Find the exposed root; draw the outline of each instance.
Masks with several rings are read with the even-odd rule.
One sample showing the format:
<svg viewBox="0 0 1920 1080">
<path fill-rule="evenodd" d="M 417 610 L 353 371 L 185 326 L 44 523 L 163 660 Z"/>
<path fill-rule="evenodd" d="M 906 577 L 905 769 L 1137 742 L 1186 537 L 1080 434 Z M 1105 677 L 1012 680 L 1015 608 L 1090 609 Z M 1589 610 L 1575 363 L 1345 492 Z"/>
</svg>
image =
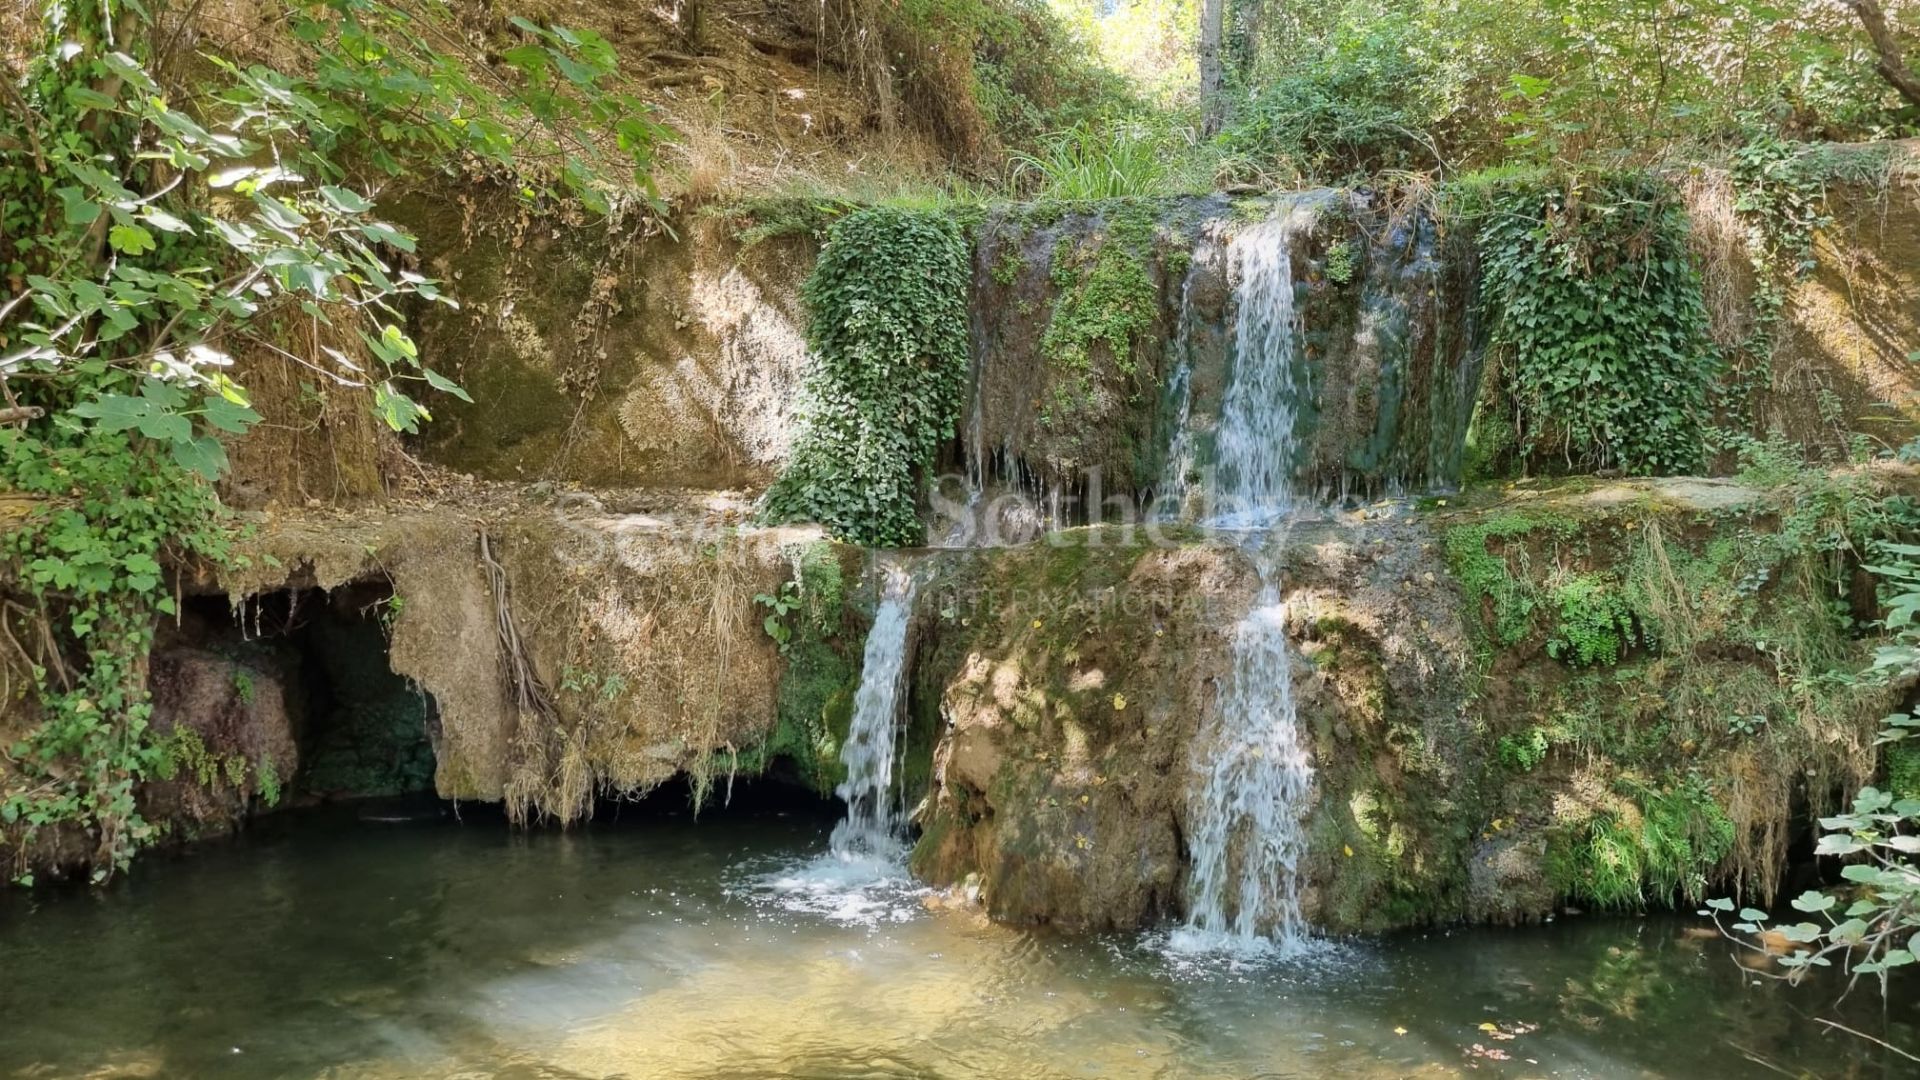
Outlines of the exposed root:
<svg viewBox="0 0 1920 1080">
<path fill-rule="evenodd" d="M 584 730 L 567 730 L 532 662 L 512 613 L 507 573 L 492 553 L 492 541 L 484 530 L 479 533 L 479 553 L 491 587 L 503 674 L 517 717 L 513 743 L 515 765 L 504 790 L 509 819 L 519 824 L 552 818 L 564 825 L 591 816 L 595 784 L 585 749 Z"/>
</svg>

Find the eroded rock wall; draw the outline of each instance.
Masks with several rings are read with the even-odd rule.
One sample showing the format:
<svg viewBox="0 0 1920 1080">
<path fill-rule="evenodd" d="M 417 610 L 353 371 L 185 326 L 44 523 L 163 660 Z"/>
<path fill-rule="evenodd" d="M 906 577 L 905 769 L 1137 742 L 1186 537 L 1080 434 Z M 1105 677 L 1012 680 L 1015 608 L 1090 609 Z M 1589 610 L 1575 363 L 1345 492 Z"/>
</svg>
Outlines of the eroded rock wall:
<svg viewBox="0 0 1920 1080">
<path fill-rule="evenodd" d="M 1876 773 L 1873 731 L 1904 690 L 1857 677 L 1871 662 L 1874 608 L 1851 563 L 1801 546 L 1830 495 L 1903 482 L 1897 477 L 1842 473 L 1822 495 L 1701 480 L 1526 485 L 1381 517 L 1354 515 L 1298 523 L 1285 535 L 1283 563 L 1296 707 L 1315 771 L 1302 890 L 1309 920 L 1340 933 L 1445 921 L 1528 922 L 1570 906 L 1637 908 L 1732 893 L 1765 902 L 1793 884 L 1796 832 Z M 1238 548 L 1180 533 L 1122 543 L 1112 527 L 1068 532 L 1058 542 L 970 555 L 943 570 L 917 684 L 945 727 L 913 867 L 934 884 L 972 884 L 995 919 L 1092 930 L 1143 927 L 1181 914 L 1204 719 L 1219 709 L 1236 624 L 1252 602 L 1258 579 Z"/>
<path fill-rule="evenodd" d="M 772 762 L 753 755 L 778 735 L 786 657 L 762 624 L 768 610 L 755 598 L 780 595 L 804 550 L 817 548 L 842 568 L 854 592 L 860 588 L 861 555 L 806 530 L 741 530 L 692 506 L 673 511 L 612 512 L 593 499 L 553 502 L 508 491 L 493 499 L 344 516 L 322 513 L 276 517 L 261 527 L 248 552 L 252 564 L 212 584 L 237 597 L 292 587 L 329 589 L 367 579 L 392 583 L 388 622 L 391 668 L 431 696 L 438 713 L 435 790 L 446 799 L 508 802 L 519 813 L 567 820 L 588 814 L 598 794 L 638 794 L 682 773 L 700 778 Z M 826 636 L 828 647 L 857 651 L 862 628 L 854 604 Z M 837 754 L 837 747 L 796 743 L 791 752 Z"/>
<path fill-rule="evenodd" d="M 418 336 L 448 376 L 461 383 L 473 402 L 440 399 L 421 446 L 426 459 L 487 480 L 571 481 L 593 486 L 764 487 L 787 458 L 806 352 L 799 289 L 814 261 L 811 242 L 786 237 L 742 250 L 722 220 L 686 216 L 667 222 L 573 224 L 531 218 L 501 195 L 415 205 L 402 218 L 415 226 L 433 257 L 426 269 L 462 301 L 458 309 L 436 306 L 419 314 Z"/>
</svg>

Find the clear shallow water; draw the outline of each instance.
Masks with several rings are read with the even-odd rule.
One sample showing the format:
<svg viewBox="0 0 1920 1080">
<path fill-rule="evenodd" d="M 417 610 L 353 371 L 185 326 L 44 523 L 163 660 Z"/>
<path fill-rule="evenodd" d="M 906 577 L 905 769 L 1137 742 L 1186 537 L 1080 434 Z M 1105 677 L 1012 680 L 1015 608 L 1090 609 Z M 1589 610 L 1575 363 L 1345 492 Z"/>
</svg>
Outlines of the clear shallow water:
<svg viewBox="0 0 1920 1080">
<path fill-rule="evenodd" d="M 108 890 L 0 897 L 0 1076 L 649 1078 L 881 1077 L 1708 1076 L 1770 1075 L 1743 1051 L 1793 1075 L 1913 1076 L 1898 1060 L 1811 1021 L 1835 996 L 1830 988 L 1745 987 L 1721 944 L 1689 937 L 1690 919 L 1579 919 L 1522 931 L 1479 930 L 1341 946 L 1309 961 L 1277 966 L 1180 956 L 1152 937 L 1077 941 L 995 927 L 900 880 L 847 893 L 859 875 L 824 860 L 832 813 L 601 822 L 575 832 L 514 835 L 492 823 L 376 826 L 312 817 L 273 823 L 247 842 L 149 862 Z M 1876 997 L 1857 991 L 1846 1022 L 1906 1046 L 1920 1042 L 1920 1010 L 1910 994 L 1882 1016 Z M 1500 1040 L 1479 1025 L 1538 1028 Z"/>
</svg>

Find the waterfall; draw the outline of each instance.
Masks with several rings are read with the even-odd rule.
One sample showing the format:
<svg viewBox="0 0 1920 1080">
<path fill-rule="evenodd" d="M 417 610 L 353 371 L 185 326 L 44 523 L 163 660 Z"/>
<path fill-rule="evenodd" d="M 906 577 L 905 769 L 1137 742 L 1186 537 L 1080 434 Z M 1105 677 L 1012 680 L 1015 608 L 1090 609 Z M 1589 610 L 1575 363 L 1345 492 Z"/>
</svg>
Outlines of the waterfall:
<svg viewBox="0 0 1920 1080">
<path fill-rule="evenodd" d="M 1312 206 L 1290 202 L 1277 217 L 1244 228 L 1231 240 L 1228 253 L 1234 276 L 1233 370 L 1222 407 L 1216 439 L 1217 470 L 1211 511 L 1214 523 L 1227 527 L 1265 526 L 1283 516 L 1291 503 L 1292 474 L 1299 445 L 1295 427 L 1297 398 L 1307 388 L 1296 385 L 1296 359 L 1300 334 L 1292 261 L 1293 239 L 1313 225 Z"/>
<path fill-rule="evenodd" d="M 1299 735 L 1285 628 L 1287 612 L 1280 586 L 1281 558 L 1298 444 L 1293 425 L 1299 387 L 1294 372 L 1300 329 L 1295 305 L 1291 249 L 1295 237 L 1312 224 L 1311 209 L 1292 203 L 1276 218 L 1242 229 L 1228 247 L 1236 284 L 1232 373 L 1220 419 L 1212 525 L 1233 530 L 1258 567 L 1262 584 L 1256 604 L 1235 630 L 1229 684 L 1195 746 L 1195 769 L 1199 779 L 1191 807 L 1188 943 L 1209 947 L 1298 949 L 1306 940 L 1296 869 L 1307 844 L 1302 826 L 1312 788 L 1312 765 Z"/>
<path fill-rule="evenodd" d="M 1296 870 L 1306 845 L 1301 820 L 1308 806 L 1313 774 L 1308 754 L 1300 739 L 1291 682 L 1291 659 L 1285 632 L 1286 611 L 1273 570 L 1263 567 L 1263 587 L 1254 609 L 1237 625 L 1230 680 L 1209 730 L 1203 733 L 1198 762 L 1202 778 L 1191 829 L 1192 867 L 1189 882 L 1189 927 L 1210 939 L 1255 944 L 1262 938 L 1285 949 L 1305 940 Z"/>
<path fill-rule="evenodd" d="M 917 582 L 903 566 L 885 566 L 883 593 L 865 645 L 860 685 L 857 691 L 848 735 L 840 751 L 847 776 L 835 791 L 847 804 L 847 814 L 831 834 L 831 851 L 842 860 L 895 859 L 901 854 L 893 781 L 900 699 L 907 649 L 908 629 Z"/>
</svg>

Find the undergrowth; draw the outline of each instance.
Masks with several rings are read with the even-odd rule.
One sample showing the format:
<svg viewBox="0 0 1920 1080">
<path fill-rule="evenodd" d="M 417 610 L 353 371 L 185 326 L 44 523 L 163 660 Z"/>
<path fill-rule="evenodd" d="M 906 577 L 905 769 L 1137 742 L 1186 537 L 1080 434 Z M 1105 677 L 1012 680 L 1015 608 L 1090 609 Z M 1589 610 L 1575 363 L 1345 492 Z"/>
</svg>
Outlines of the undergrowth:
<svg viewBox="0 0 1920 1080">
<path fill-rule="evenodd" d="M 754 599 L 767 613 L 762 629 L 778 644 L 786 662 L 779 681 L 776 725 L 765 741 L 738 754 L 714 755 L 706 771 L 758 776 L 784 760 L 802 784 L 823 796 L 831 793 L 842 776 L 838 749 L 848 730 L 859 676 L 859 664 L 848 655 L 851 639 L 844 632 L 848 608 L 844 572 L 837 550 L 828 543 L 812 543 L 787 549 L 794 573 L 777 594 L 761 594 Z"/>
<path fill-rule="evenodd" d="M 1887 688 L 1861 674 L 1870 651 L 1849 600 L 1849 581 L 1867 542 L 1898 528 L 1898 514 L 1867 479 L 1759 454 L 1746 477 L 1760 489 L 1744 506 L 1690 512 L 1651 502 L 1573 513 L 1552 508 L 1512 511 L 1445 530 L 1447 559 L 1470 602 L 1470 628 L 1480 641 L 1486 693 L 1504 702 L 1488 733 L 1496 760 L 1514 773 L 1552 775 L 1552 785 L 1512 785 L 1502 817 L 1534 821 L 1546 836 L 1548 881 L 1561 895 L 1598 908 L 1699 900 L 1710 885 L 1732 885 L 1764 901 L 1779 884 L 1796 803 L 1805 800 L 1817 812 L 1871 777 L 1873 722 L 1886 707 Z M 1538 651 L 1560 661 L 1541 665 Z"/>
</svg>

